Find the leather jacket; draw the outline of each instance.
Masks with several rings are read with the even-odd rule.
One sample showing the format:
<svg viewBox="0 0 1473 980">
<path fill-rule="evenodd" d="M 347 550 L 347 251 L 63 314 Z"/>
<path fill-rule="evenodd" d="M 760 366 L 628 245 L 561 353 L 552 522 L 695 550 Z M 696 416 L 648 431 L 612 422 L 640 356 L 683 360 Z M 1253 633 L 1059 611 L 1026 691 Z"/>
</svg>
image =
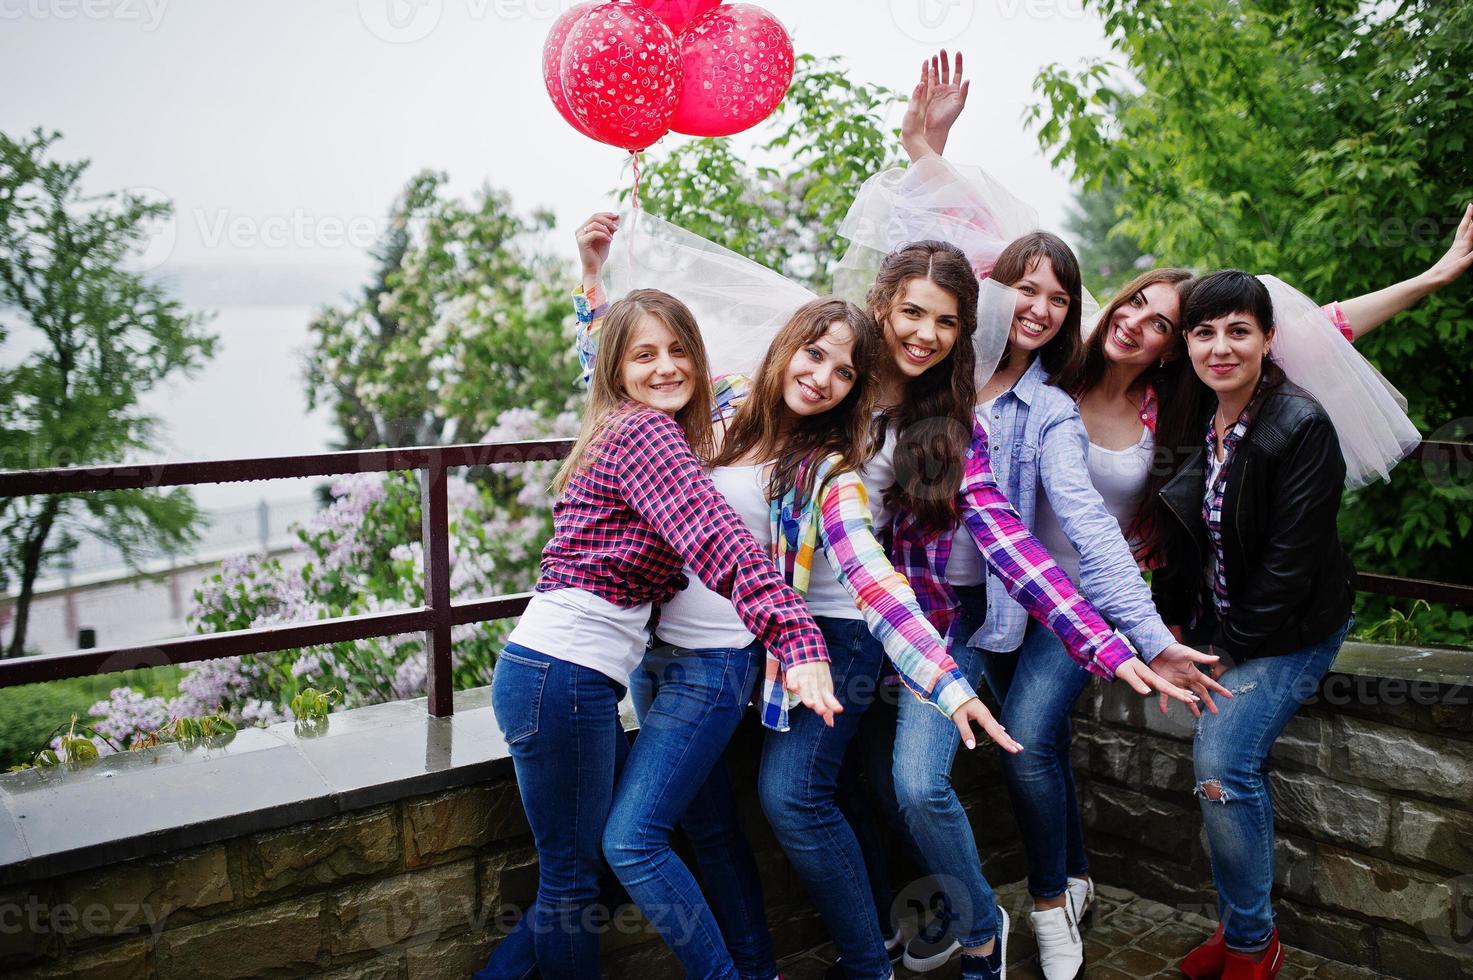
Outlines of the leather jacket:
<svg viewBox="0 0 1473 980">
<path fill-rule="evenodd" d="M 1204 514 L 1206 448 L 1199 448 L 1158 494 L 1170 517 L 1162 515 L 1168 563 L 1153 574 L 1153 597 L 1166 624 L 1210 629 L 1212 647 L 1236 660 L 1284 654 L 1318 644 L 1349 618 L 1353 596 L 1351 563 L 1340 545 L 1336 525 L 1346 471 L 1336 431 L 1322 407 L 1306 391 L 1286 381 L 1260 393 L 1251 412 L 1249 428 L 1236 449 L 1227 474 L 1222 510 L 1223 561 L 1230 604 L 1226 619 L 1217 622 L 1205 574 L 1211 552 Z"/>
</svg>

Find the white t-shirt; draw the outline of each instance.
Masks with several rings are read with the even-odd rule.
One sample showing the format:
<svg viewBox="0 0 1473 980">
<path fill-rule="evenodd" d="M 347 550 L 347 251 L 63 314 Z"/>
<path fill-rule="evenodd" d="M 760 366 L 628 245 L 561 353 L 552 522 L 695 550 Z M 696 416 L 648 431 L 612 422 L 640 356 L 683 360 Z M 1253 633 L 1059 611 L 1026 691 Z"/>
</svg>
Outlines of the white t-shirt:
<svg viewBox="0 0 1473 980">
<path fill-rule="evenodd" d="M 1154 453 L 1154 437 L 1146 428 L 1137 444 L 1122 450 L 1112 450 L 1090 443 L 1088 454 L 1088 473 L 1092 484 L 1100 494 L 1107 510 L 1120 523 L 1122 534 L 1134 519 L 1148 480 Z M 1079 555 L 1067 535 L 1045 492 L 1040 488 L 1036 501 L 1035 534 L 1061 568 L 1077 583 L 1079 578 Z"/>
<path fill-rule="evenodd" d="M 709 589 L 690 569 L 686 567 L 687 587 L 662 606 L 656 631 L 661 642 L 688 649 L 741 649 L 753 643 L 756 638 L 743 624 L 730 600 Z M 763 465 L 718 467 L 710 472 L 713 483 L 749 528 L 760 545 L 767 546 L 771 541 L 770 504 L 766 494 L 767 467 Z"/>
<path fill-rule="evenodd" d="M 507 640 L 544 655 L 599 671 L 622 685 L 627 685 L 630 672 L 640 663 L 647 645 L 652 604 L 646 603 L 627 608 L 619 607 L 586 590 L 570 588 L 536 593 Z"/>
<path fill-rule="evenodd" d="M 957 528 L 953 535 L 950 555 L 946 569 L 946 581 L 953 586 L 979 586 L 985 581 L 986 568 L 980 551 L 969 529 L 962 523 Z M 979 405 L 976 410 L 977 419 L 990 437 L 993 431 L 992 413 L 997 399 L 993 398 Z"/>
</svg>

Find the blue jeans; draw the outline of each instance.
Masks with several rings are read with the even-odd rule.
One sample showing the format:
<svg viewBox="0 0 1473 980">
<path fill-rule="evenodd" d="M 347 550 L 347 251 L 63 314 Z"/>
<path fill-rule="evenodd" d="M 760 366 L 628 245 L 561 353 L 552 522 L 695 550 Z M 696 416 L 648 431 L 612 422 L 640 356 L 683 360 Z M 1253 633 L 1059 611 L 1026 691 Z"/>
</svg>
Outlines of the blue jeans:
<svg viewBox="0 0 1473 980">
<path fill-rule="evenodd" d="M 895 794 L 907 826 L 928 866 L 941 876 L 937 883 L 945 892 L 951 932 L 964 948 L 980 947 L 997 937 L 1001 924 L 993 891 L 985 877 L 969 819 L 951 783 L 951 771 L 961 739 L 955 724 L 930 704 L 908 695 L 901 697 L 892 766 Z M 982 670 L 982 653 L 965 646 L 965 641 L 981 624 L 980 588 L 957 588 L 961 604 L 950 651 L 970 685 L 977 686 Z"/>
<path fill-rule="evenodd" d="M 800 707 L 791 712 L 789 732 L 766 732 L 759 776 L 759 796 L 766 815 L 791 864 L 806 883 L 848 973 L 854 980 L 886 980 L 892 973 L 873 901 L 863 854 L 855 834 L 836 801 L 838 781 L 846 750 L 858 729 L 860 718 L 874 700 L 885 651 L 862 620 L 818 618 L 830 656 L 834 692 L 844 708 L 830 729 L 814 711 Z"/>
<path fill-rule="evenodd" d="M 735 797 L 722 755 L 743 714 L 766 658 L 760 643 L 744 648 L 686 651 L 664 646 L 648 652 L 633 682 L 641 727 L 620 780 L 603 837 L 604 852 L 621 883 L 675 953 L 689 978 L 769 980 L 777 974 L 775 954 L 766 921 L 757 864 L 740 827 Z M 678 821 L 692 845 L 711 899 L 710 907 L 691 873 L 671 848 L 670 838 Z"/>
<path fill-rule="evenodd" d="M 1000 752 L 1013 810 L 1026 852 L 1029 892 L 1038 899 L 1054 899 L 1066 892 L 1068 876 L 1083 877 L 1089 872 L 1071 757 L 1072 728 L 1069 714 L 1092 676 L 1069 657 L 1056 635 L 1037 621 L 1030 621 L 1022 646 L 1015 652 L 984 652 L 984 674 L 1001 708 L 1000 722 L 1026 751 L 1016 754 Z"/>
<path fill-rule="evenodd" d="M 486 966 L 474 976 L 483 980 L 522 980 L 534 974 L 527 956 L 529 945 L 535 952 L 535 972 L 545 980 L 581 980 L 599 975 L 599 936 L 588 927 L 587 912 L 598 900 L 605 867 L 600 842 L 613 797 L 616 779 L 629 749 L 617 710 L 625 689 L 602 673 L 510 643 L 497 660 L 492 681 L 492 708 L 507 742 L 540 862 L 537 899 L 512 932 L 494 949 Z"/>
<path fill-rule="evenodd" d="M 1228 948 L 1244 952 L 1258 952 L 1269 944 L 1275 924 L 1270 897 L 1273 880 L 1274 858 L 1273 809 L 1265 767 L 1272 745 L 1303 702 L 1316 694 L 1319 684 L 1332 665 L 1351 624 L 1349 620 L 1333 634 L 1314 646 L 1284 655 L 1250 659 L 1229 669 L 1219 681 L 1235 695 L 1231 700 L 1218 698 L 1219 713 L 1203 712 L 1197 724 L 1193 747 L 1196 789 L 1207 835 L 1220 918 Z"/>
</svg>

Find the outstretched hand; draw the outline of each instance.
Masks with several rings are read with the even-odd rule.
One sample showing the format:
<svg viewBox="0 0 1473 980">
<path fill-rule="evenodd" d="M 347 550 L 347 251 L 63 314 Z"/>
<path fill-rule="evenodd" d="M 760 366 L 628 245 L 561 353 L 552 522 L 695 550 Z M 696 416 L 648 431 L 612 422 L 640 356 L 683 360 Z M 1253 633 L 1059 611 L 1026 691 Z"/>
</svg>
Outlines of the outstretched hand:
<svg viewBox="0 0 1473 980">
<path fill-rule="evenodd" d="M 845 710 L 834 693 L 830 664 L 825 661 L 798 664 L 785 670 L 785 683 L 788 691 L 799 696 L 803 704 L 820 715 L 828 727 L 833 727 L 835 716 Z"/>
<path fill-rule="evenodd" d="M 1174 684 L 1155 672 L 1143 661 L 1137 658 L 1132 658 L 1123 662 L 1115 671 L 1115 677 L 1126 682 L 1137 693 L 1143 696 L 1149 696 L 1154 692 L 1189 705 L 1195 710 L 1199 700 L 1197 695 Z"/>
<path fill-rule="evenodd" d="M 1151 670 L 1171 683 L 1195 693 L 1211 713 L 1218 714 L 1218 708 L 1212 697 L 1214 693 L 1228 699 L 1234 696 L 1216 679 L 1223 671 L 1219 656 L 1202 653 L 1179 642 L 1168 646 L 1155 657 L 1149 665 Z M 1169 698 L 1163 693 L 1160 698 L 1160 709 L 1163 714 L 1167 712 Z M 1201 715 L 1199 704 L 1188 704 L 1195 717 Z M 1213 674 L 1204 673 L 1199 667 L 1208 667 Z"/>
<path fill-rule="evenodd" d="M 976 742 L 971 726 L 974 721 L 996 744 L 1013 755 L 1022 752 L 1024 747 L 1012 739 L 980 699 L 974 697 L 955 710 L 951 717 L 961 734 L 963 743 L 969 750 L 975 748 Z"/>
<path fill-rule="evenodd" d="M 585 286 L 597 281 L 609 256 L 613 237 L 617 230 L 619 219 L 618 215 L 610 212 L 599 212 L 591 216 L 575 233 Z"/>
</svg>

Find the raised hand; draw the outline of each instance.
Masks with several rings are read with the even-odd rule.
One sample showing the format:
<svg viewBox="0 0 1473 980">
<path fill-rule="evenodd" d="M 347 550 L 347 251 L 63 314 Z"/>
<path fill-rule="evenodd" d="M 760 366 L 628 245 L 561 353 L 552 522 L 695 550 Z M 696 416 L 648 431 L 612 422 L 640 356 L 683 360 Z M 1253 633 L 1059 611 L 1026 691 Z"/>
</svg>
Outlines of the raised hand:
<svg viewBox="0 0 1473 980">
<path fill-rule="evenodd" d="M 932 150 L 926 138 L 926 122 L 935 87 L 930 62 L 923 62 L 920 79 L 913 90 L 902 121 L 901 130 L 902 144 L 912 162 L 930 154 Z"/>
<path fill-rule="evenodd" d="M 619 219 L 618 215 L 608 212 L 600 212 L 591 216 L 575 233 L 585 287 L 589 288 L 598 281 L 603 266 L 608 258 L 613 237 L 617 230 Z"/>
<path fill-rule="evenodd" d="M 938 155 L 943 154 L 952 127 L 966 106 L 970 82 L 964 79 L 963 55 L 959 52 L 955 54 L 954 65 L 948 61 L 948 53 L 943 49 L 931 61 L 928 70 L 933 83 L 924 124 L 924 133 L 928 144 Z"/>
<path fill-rule="evenodd" d="M 1434 288 L 1440 288 L 1450 284 L 1462 276 L 1473 264 L 1473 202 L 1466 208 L 1450 249 L 1424 274 Z"/>
<path fill-rule="evenodd" d="M 958 708 L 951 717 L 961 734 L 962 740 L 969 750 L 975 748 L 976 742 L 971 726 L 974 722 L 997 744 L 1006 751 L 1013 754 L 1022 752 L 1024 747 L 1012 739 L 980 699 L 974 697 Z"/>
</svg>

